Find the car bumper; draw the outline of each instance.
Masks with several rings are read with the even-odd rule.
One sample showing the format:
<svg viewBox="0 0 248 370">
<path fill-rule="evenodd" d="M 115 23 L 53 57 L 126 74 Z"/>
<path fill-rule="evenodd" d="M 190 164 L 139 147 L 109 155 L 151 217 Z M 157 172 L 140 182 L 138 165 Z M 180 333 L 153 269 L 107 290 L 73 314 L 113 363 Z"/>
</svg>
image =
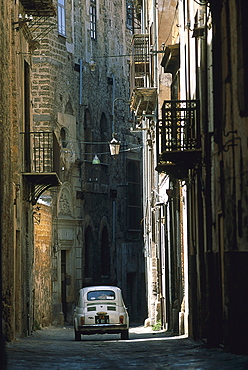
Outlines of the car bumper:
<svg viewBox="0 0 248 370">
<path fill-rule="evenodd" d="M 100 334 L 109 333 L 107 334 L 116 333 L 120 333 L 124 330 L 127 330 L 128 328 L 129 327 L 125 324 L 102 324 L 96 325 L 92 324 L 94 325 L 88 325 L 80 326 L 78 327 L 78 331 L 82 334 Z"/>
</svg>

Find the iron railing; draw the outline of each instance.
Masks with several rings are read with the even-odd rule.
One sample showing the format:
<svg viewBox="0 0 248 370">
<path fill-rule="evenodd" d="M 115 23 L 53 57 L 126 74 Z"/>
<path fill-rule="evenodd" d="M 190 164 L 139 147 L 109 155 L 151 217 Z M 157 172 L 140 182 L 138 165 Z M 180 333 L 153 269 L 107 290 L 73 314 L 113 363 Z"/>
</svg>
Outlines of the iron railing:
<svg viewBox="0 0 248 370">
<path fill-rule="evenodd" d="M 159 154 L 166 152 L 177 151 L 184 151 L 198 149 L 200 148 L 199 116 L 199 102 L 196 100 L 170 100 L 168 101 L 164 101 L 162 108 L 162 119 L 158 125 L 158 132 Z"/>
<path fill-rule="evenodd" d="M 56 172 L 58 175 L 60 168 L 60 150 L 58 142 L 54 132 L 26 132 L 28 133 L 23 133 L 24 137 L 24 172 L 29 173 L 35 173 L 44 174 Z"/>
<path fill-rule="evenodd" d="M 149 34 L 137 34 L 133 36 L 132 50 L 131 67 L 131 71 L 130 75 L 131 79 L 130 82 L 131 90 L 135 88 L 142 88 L 149 87 L 150 72 L 149 71 L 149 60 L 150 62 L 149 53 Z"/>
</svg>

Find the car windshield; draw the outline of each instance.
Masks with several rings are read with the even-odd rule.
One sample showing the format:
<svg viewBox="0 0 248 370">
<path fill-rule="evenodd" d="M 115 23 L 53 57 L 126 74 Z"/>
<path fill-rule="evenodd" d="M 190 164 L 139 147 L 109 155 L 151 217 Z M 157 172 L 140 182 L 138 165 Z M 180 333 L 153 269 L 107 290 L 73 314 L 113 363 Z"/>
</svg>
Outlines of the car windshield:
<svg viewBox="0 0 248 370">
<path fill-rule="evenodd" d="M 115 298 L 115 292 L 110 290 L 98 290 L 96 291 L 92 291 L 88 292 L 87 296 L 87 300 L 89 301 L 96 300 L 114 300 Z"/>
</svg>

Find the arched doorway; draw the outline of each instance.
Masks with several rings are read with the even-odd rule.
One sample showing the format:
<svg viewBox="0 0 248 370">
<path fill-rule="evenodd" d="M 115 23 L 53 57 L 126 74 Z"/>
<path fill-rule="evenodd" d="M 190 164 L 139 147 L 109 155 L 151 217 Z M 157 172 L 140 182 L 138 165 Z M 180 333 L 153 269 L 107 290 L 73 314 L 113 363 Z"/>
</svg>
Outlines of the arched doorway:
<svg viewBox="0 0 248 370">
<path fill-rule="evenodd" d="M 101 252 L 101 278 L 104 279 L 109 279 L 110 277 L 110 250 L 108 232 L 107 227 L 105 226 L 102 231 L 101 238 L 101 244 L 100 248 Z"/>
<path fill-rule="evenodd" d="M 93 237 L 92 228 L 89 226 L 88 226 L 85 231 L 85 249 L 84 268 L 84 277 L 88 279 L 88 280 L 92 280 L 94 271 L 93 270 Z"/>
</svg>

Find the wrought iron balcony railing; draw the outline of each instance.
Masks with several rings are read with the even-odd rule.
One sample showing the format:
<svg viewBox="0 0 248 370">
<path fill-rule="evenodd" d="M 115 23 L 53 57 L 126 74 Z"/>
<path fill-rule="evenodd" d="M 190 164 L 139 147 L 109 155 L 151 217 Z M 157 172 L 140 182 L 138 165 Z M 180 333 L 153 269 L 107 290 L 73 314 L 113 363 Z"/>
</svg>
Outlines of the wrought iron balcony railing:
<svg viewBox="0 0 248 370">
<path fill-rule="evenodd" d="M 60 147 L 54 132 L 29 132 L 23 133 L 24 139 L 24 163 L 23 174 L 30 185 L 30 199 L 34 205 L 38 198 L 44 191 L 50 187 L 59 185 L 60 183 L 59 177 L 60 173 Z"/>
<path fill-rule="evenodd" d="M 200 132 L 199 109 L 199 100 L 174 100 L 169 101 L 164 101 L 162 108 L 162 119 L 158 124 L 157 128 L 158 158 L 158 163 L 157 170 L 160 172 L 170 172 L 177 177 L 183 177 L 187 174 L 187 170 L 195 167 L 196 163 L 198 163 L 201 156 L 201 143 Z"/>
<path fill-rule="evenodd" d="M 23 133 L 24 137 L 25 157 L 25 167 L 24 172 L 39 173 L 50 173 L 55 172 L 59 173 L 59 164 L 60 150 L 58 142 L 54 133 L 52 132 L 26 132 L 28 133 Z"/>
<path fill-rule="evenodd" d="M 150 61 L 149 52 L 149 34 L 136 34 L 133 36 L 132 51 L 131 66 L 130 71 L 131 71 L 130 75 L 131 79 L 130 84 L 131 90 L 135 88 L 142 88 L 149 87 L 150 74 L 149 65 Z"/>
<path fill-rule="evenodd" d="M 157 100 L 157 88 L 153 84 L 154 80 L 151 55 L 149 51 L 149 34 L 136 34 L 133 36 L 132 51 L 132 55 L 130 69 L 130 77 L 131 99 L 131 103 L 130 107 L 135 113 L 135 115 L 140 117 L 145 114 L 146 115 L 151 114 L 154 112 Z"/>
</svg>

